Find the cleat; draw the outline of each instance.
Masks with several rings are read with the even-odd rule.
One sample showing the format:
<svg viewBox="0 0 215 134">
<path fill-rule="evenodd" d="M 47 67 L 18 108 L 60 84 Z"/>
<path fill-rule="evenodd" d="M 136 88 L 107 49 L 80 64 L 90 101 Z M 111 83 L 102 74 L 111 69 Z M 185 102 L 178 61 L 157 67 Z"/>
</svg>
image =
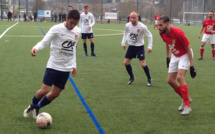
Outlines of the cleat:
<svg viewBox="0 0 215 134">
<path fill-rule="evenodd" d="M 179 106 L 178 111 L 183 111 L 184 109 L 184 101 L 182 99 L 182 104 Z M 189 96 L 189 101 L 191 104 L 192 100 Z"/>
<path fill-rule="evenodd" d="M 88 56 L 88 54 L 86 53 L 82 56 Z"/>
<path fill-rule="evenodd" d="M 39 109 L 34 108 L 32 114 L 33 114 L 33 118 L 36 119 L 39 113 Z"/>
<path fill-rule="evenodd" d="M 182 111 L 181 115 L 190 115 L 188 114 L 192 111 L 191 107 L 185 106 L 183 112 Z"/>
<path fill-rule="evenodd" d="M 35 108 L 31 105 L 30 105 L 24 110 L 23 115 L 25 118 L 28 118 L 31 113 L 34 109 Z"/>
<path fill-rule="evenodd" d="M 91 56 L 98 56 L 94 53 L 92 53 Z"/>
<path fill-rule="evenodd" d="M 149 88 L 152 84 L 152 80 L 150 79 L 148 79 L 147 85 Z"/>
<path fill-rule="evenodd" d="M 127 83 L 128 85 L 132 84 L 132 83 L 134 80 L 134 78 L 130 78 L 128 82 Z"/>
<path fill-rule="evenodd" d="M 199 57 L 198 61 L 199 60 L 203 60 L 203 57 Z"/>
</svg>

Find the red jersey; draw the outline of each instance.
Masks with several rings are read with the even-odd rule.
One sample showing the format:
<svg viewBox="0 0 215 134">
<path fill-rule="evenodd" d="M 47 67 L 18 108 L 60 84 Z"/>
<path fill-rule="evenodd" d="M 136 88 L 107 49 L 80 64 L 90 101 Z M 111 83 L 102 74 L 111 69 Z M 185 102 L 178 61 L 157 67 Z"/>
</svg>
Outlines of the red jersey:
<svg viewBox="0 0 215 134">
<path fill-rule="evenodd" d="M 209 20 L 210 19 L 205 19 L 203 23 L 203 26 L 205 29 L 204 33 L 207 34 L 212 34 L 211 31 L 213 31 L 215 28 L 215 19 Z"/>
<path fill-rule="evenodd" d="M 154 18 L 156 20 L 160 19 L 159 18 L 159 15 L 155 15 Z"/>
<path fill-rule="evenodd" d="M 173 54 L 177 57 L 179 57 L 187 53 L 187 50 L 184 48 L 190 44 L 189 40 L 188 40 L 183 31 L 179 28 L 174 27 L 170 27 L 170 34 L 166 35 L 167 34 L 161 34 L 161 33 L 160 31 L 160 36 L 161 36 L 164 42 L 166 42 L 166 43 L 169 47 L 172 53 Z"/>
</svg>

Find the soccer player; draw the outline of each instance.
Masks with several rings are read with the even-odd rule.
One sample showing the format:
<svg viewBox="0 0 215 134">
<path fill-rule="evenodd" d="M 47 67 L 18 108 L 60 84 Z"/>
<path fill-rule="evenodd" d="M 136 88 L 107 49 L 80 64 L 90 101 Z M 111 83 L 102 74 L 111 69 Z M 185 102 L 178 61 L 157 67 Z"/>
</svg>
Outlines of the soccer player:
<svg viewBox="0 0 215 134">
<path fill-rule="evenodd" d="M 91 44 L 91 56 L 97 56 L 94 52 L 94 40 L 92 27 L 94 26 L 95 22 L 95 20 L 93 14 L 89 12 L 89 8 L 88 5 L 85 5 L 84 7 L 84 11 L 85 12 L 81 13 L 80 18 L 79 27 L 81 28 L 83 43 L 83 47 L 85 52 L 84 56 L 88 56 L 87 47 L 87 37 L 90 40 Z"/>
<path fill-rule="evenodd" d="M 188 115 L 191 111 L 190 102 L 193 101 L 189 97 L 188 88 L 187 84 L 185 80 L 185 75 L 189 67 L 190 67 L 190 73 L 192 78 L 196 77 L 196 73 L 193 62 L 193 55 L 190 43 L 182 30 L 179 28 L 174 27 L 170 26 L 170 21 L 169 17 L 165 16 L 163 16 L 159 18 L 158 23 L 158 27 L 160 35 L 165 43 L 166 43 L 167 61 L 167 67 L 169 68 L 167 81 L 177 94 L 183 98 L 183 100 L 181 106 L 177 109 L 180 111 L 184 111 L 180 114 L 183 115 Z M 170 58 L 170 51 L 172 52 L 171 59 Z"/>
<path fill-rule="evenodd" d="M 154 17 L 155 23 L 154 28 L 154 30 L 156 26 L 158 29 L 157 24 L 159 17 L 158 12 L 157 12 Z"/>
<path fill-rule="evenodd" d="M 130 76 L 130 78 L 127 84 L 130 85 L 134 81 L 134 77 L 130 63 L 132 59 L 138 57 L 139 59 L 140 64 L 144 70 L 148 80 L 147 86 L 151 86 L 152 85 L 150 73 L 148 66 L 147 66 L 145 61 L 144 42 L 144 35 L 146 35 L 148 39 L 148 44 L 147 53 L 150 53 L 152 50 L 152 43 L 153 41 L 151 32 L 147 29 L 147 26 L 140 22 L 138 22 L 138 15 L 136 12 L 132 12 L 130 15 L 130 22 L 125 25 L 125 31 L 121 44 L 123 49 L 126 50 L 126 47 L 125 42 L 128 41 L 129 46 L 125 56 L 124 63 L 125 66 L 127 71 Z"/>
<path fill-rule="evenodd" d="M 203 31 L 204 29 L 204 36 L 203 34 L 200 50 L 200 58 L 197 60 L 203 60 L 204 47 L 207 42 L 210 41 L 212 49 L 212 59 L 215 60 L 215 50 L 214 46 L 215 42 L 215 34 L 212 32 L 215 28 L 215 19 L 213 18 L 214 12 L 212 11 L 211 10 L 208 14 L 208 19 L 205 19 L 199 35 L 198 38 L 201 38 L 201 34 Z"/>
<path fill-rule="evenodd" d="M 53 26 L 48 32 L 43 39 L 32 48 L 31 52 L 32 56 L 36 56 L 36 53 L 44 48 L 49 45 L 49 42 L 52 41 L 51 43 L 50 50 L 50 57 L 48 61 L 46 71 L 43 79 L 43 83 L 41 89 L 38 90 L 32 100 L 31 104 L 24 110 L 23 115 L 25 118 L 29 117 L 30 113 L 33 112 L 33 117 L 35 120 L 38 114 L 39 110 L 39 109 L 47 105 L 52 102 L 55 98 L 59 96 L 61 92 L 64 88 L 69 76 L 70 72 L 72 72 L 72 77 L 76 76 L 77 72 L 76 67 L 76 47 L 78 43 L 78 39 L 81 33 L 81 29 L 76 26 L 78 24 L 80 17 L 79 11 L 75 10 L 71 10 L 68 15 L 68 19 L 66 22 Z M 51 88 L 52 88 L 52 92 L 49 92 Z"/>
</svg>

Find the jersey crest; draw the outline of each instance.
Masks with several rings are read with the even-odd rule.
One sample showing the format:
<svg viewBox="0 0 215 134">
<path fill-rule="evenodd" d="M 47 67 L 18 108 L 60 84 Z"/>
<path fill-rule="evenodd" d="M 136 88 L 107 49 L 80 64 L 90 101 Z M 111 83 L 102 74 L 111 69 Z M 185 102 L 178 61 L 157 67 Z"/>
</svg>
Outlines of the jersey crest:
<svg viewBox="0 0 215 134">
<path fill-rule="evenodd" d="M 88 20 L 89 19 L 92 17 L 88 16 Z"/>
<path fill-rule="evenodd" d="M 176 40 L 174 39 L 172 39 L 172 43 L 175 44 L 176 42 Z"/>
<path fill-rule="evenodd" d="M 75 35 L 75 39 L 77 42 L 78 38 L 78 35 Z"/>
<path fill-rule="evenodd" d="M 140 29 L 137 29 L 137 33 L 139 34 L 140 33 Z"/>
</svg>

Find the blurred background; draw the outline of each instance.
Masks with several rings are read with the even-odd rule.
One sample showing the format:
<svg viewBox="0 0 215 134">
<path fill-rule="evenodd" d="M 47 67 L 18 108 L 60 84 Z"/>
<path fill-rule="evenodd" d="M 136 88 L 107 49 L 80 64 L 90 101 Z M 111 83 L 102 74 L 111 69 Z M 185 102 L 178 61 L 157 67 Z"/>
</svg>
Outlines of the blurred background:
<svg viewBox="0 0 215 134">
<path fill-rule="evenodd" d="M 65 20 L 65 17 L 68 12 L 67 7 L 71 4 L 75 10 L 76 9 L 83 13 L 83 8 L 86 3 L 89 7 L 89 11 L 92 12 L 98 24 L 99 23 L 123 23 L 127 22 L 128 17 L 131 12 L 135 11 L 139 13 L 141 21 L 148 24 L 154 23 L 154 16 L 157 12 L 159 16 L 166 15 L 170 17 L 172 23 L 183 25 L 201 25 L 204 19 L 207 18 L 208 11 L 214 10 L 215 6 L 215 0 L 1 0 L 0 7 L 0 11 L 1 21 L 26 21 L 55 22 L 60 22 Z"/>
</svg>

